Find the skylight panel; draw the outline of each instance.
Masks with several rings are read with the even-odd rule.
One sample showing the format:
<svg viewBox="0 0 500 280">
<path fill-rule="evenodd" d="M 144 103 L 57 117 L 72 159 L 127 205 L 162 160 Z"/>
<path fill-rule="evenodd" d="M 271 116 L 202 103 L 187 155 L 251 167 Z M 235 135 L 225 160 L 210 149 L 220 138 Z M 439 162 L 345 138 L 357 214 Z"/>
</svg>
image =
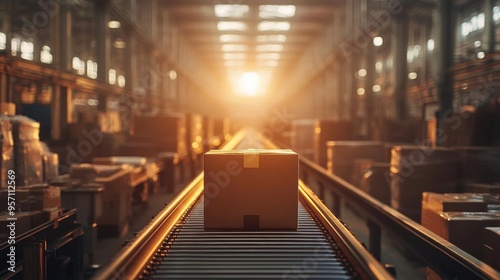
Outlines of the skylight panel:
<svg viewBox="0 0 500 280">
<path fill-rule="evenodd" d="M 217 27 L 219 31 L 245 31 L 246 29 L 246 24 L 242 22 L 234 21 L 220 21 L 219 23 L 218 21 Z"/>
<path fill-rule="evenodd" d="M 225 52 L 238 52 L 247 51 L 247 47 L 246 45 L 230 44 L 225 44 L 223 45 L 222 46 L 222 50 Z"/>
<path fill-rule="evenodd" d="M 257 45 L 256 50 L 258 52 L 279 52 L 283 51 L 283 45 L 279 44 L 267 44 L 263 45 Z"/>
<path fill-rule="evenodd" d="M 293 5 L 262 5 L 260 6 L 259 7 L 259 17 L 262 18 L 289 18 L 294 16 L 295 15 L 296 7 Z"/>
<path fill-rule="evenodd" d="M 264 43 L 271 42 L 269 43 L 275 42 L 282 43 L 286 41 L 286 36 L 284 35 L 258 35 L 257 38 L 257 42 L 261 42 Z"/>
<path fill-rule="evenodd" d="M 259 31 L 288 31 L 290 28 L 290 23 L 286 21 L 264 21 L 259 23 L 258 28 Z"/>
<path fill-rule="evenodd" d="M 228 17 L 241 18 L 248 14 L 249 10 L 249 6 L 247 5 L 240 5 L 234 4 L 236 5 L 224 4 L 219 4 L 214 6 L 214 10 L 216 17 Z"/>
</svg>

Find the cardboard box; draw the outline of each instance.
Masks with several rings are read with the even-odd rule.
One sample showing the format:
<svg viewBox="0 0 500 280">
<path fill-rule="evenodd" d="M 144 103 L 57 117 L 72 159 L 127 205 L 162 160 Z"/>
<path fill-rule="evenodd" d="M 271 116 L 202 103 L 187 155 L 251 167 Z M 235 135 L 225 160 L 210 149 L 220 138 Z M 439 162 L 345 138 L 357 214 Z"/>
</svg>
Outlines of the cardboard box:
<svg viewBox="0 0 500 280">
<path fill-rule="evenodd" d="M 483 246 L 483 261 L 491 266 L 498 271 L 500 271 L 500 227 L 488 227 L 484 229 L 483 234 L 484 245 Z"/>
<path fill-rule="evenodd" d="M 391 206 L 403 214 L 418 222 L 421 222 L 422 207 L 422 192 L 449 193 L 453 193 L 457 192 L 458 180 L 457 182 L 458 153 L 452 149 L 444 148 L 432 148 L 412 146 L 397 146 L 392 149 L 390 168 L 391 176 Z"/>
<path fill-rule="evenodd" d="M 61 207 L 61 199 L 60 188 L 47 185 L 48 184 L 42 184 L 26 187 L 17 187 L 15 193 L 16 211 L 39 211 L 55 207 Z M 0 201 L 1 205 L 0 210 L 4 211 L 7 210 L 7 204 L 8 194 L 7 190 L 2 190 L 0 193 Z"/>
<path fill-rule="evenodd" d="M 441 212 L 439 222 L 435 224 L 429 229 L 438 235 L 454 244 L 478 259 L 482 259 L 483 243 L 482 235 L 485 227 L 500 227 L 500 214 L 496 213 L 474 212 Z"/>
<path fill-rule="evenodd" d="M 332 173 L 339 176 L 345 180 L 352 183 L 352 176 L 354 160 L 360 158 L 370 159 L 378 162 L 383 161 L 383 157 L 384 147 L 382 142 L 374 141 L 326 141 L 327 151 L 327 170 Z"/>
<path fill-rule="evenodd" d="M 205 229 L 242 229 L 246 230 L 269 229 L 279 229 L 296 230 L 298 225 L 298 155 L 290 150 L 247 150 L 217 151 L 213 150 L 205 154 L 204 163 L 204 221 Z"/>
<path fill-rule="evenodd" d="M 488 194 L 464 193 L 454 193 L 442 194 L 430 192 L 424 192 L 422 202 L 422 226 L 429 228 L 435 228 L 436 223 L 440 223 L 440 214 L 443 212 L 488 212 L 488 201 L 495 198 Z"/>
</svg>

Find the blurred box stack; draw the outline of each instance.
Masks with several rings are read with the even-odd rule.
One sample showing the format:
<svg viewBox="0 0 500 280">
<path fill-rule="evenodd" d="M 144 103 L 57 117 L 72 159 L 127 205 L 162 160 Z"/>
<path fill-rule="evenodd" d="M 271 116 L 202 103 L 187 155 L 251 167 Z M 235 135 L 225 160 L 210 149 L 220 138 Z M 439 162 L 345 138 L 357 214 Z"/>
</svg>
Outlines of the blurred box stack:
<svg viewBox="0 0 500 280">
<path fill-rule="evenodd" d="M 362 179 L 364 175 L 370 168 L 373 163 L 373 160 L 368 158 L 356 158 L 358 159 L 354 159 L 353 163 L 352 176 L 351 181 L 355 186 L 359 186 Z"/>
<path fill-rule="evenodd" d="M 365 171 L 359 182 L 360 189 L 369 194 L 383 203 L 390 205 L 391 201 L 390 176 L 390 164 L 383 162 L 372 162 L 368 168 Z"/>
<path fill-rule="evenodd" d="M 77 179 L 84 183 L 96 183 L 102 185 L 104 188 L 102 195 L 102 214 L 97 220 L 100 236 L 122 236 L 128 232 L 129 223 L 131 216 L 132 188 L 130 185 L 132 167 L 128 165 L 106 165 L 84 164 L 76 164 L 71 166 L 70 175 L 70 179 Z"/>
<path fill-rule="evenodd" d="M 422 192 L 450 193 L 457 193 L 458 179 L 458 152 L 454 150 L 446 148 L 434 148 L 411 146 L 397 146 L 392 149 L 392 153 L 390 166 L 391 178 L 391 206 L 403 214 L 418 222 L 421 221 Z"/>
<path fill-rule="evenodd" d="M 336 121 L 316 120 L 314 130 L 314 161 L 319 164 L 324 168 L 328 167 L 327 166 L 327 141 L 345 141 L 352 140 L 351 133 L 352 128 L 350 122 L 344 121 Z"/>
<path fill-rule="evenodd" d="M 329 141 L 326 143 L 327 149 L 327 170 L 332 173 L 352 183 L 354 164 L 355 160 L 361 158 L 378 162 L 384 161 L 383 151 L 384 147 L 382 142 L 374 141 Z"/>
<path fill-rule="evenodd" d="M 443 194 L 424 192 L 422 202 L 422 225 L 477 258 L 483 260 L 484 256 L 483 252 L 483 231 L 485 227 L 496 226 L 500 226 L 500 213 L 488 212 L 489 206 L 494 205 L 499 205 L 500 201 L 499 197 L 489 194 L 465 193 L 451 193 Z"/>
<path fill-rule="evenodd" d="M 473 256 L 481 260 L 483 259 L 482 251 L 483 245 L 483 241 L 482 234 L 485 227 L 500 227 L 500 213 L 476 212 L 442 212 L 440 215 L 435 228 L 430 228 L 433 232 L 452 243 Z"/>
<path fill-rule="evenodd" d="M 120 155 L 125 156 L 153 156 L 161 152 L 177 152 L 181 158 L 187 155 L 186 134 L 186 122 L 183 114 L 172 114 L 166 115 L 151 116 L 147 115 L 134 117 L 133 134 L 128 142 L 121 144 L 120 151 Z"/>
<path fill-rule="evenodd" d="M 43 182 L 43 151 L 42 144 L 39 140 L 39 123 L 25 116 L 18 115 L 10 118 L 11 119 L 14 150 L 14 163 L 16 174 L 16 186 L 28 186 L 34 184 L 38 184 Z"/>
<path fill-rule="evenodd" d="M 292 149 L 301 155 L 315 162 L 326 169 L 327 165 L 327 158 L 326 153 L 327 147 L 326 143 L 329 141 L 346 141 L 352 139 L 350 123 L 345 121 L 333 121 L 313 119 L 292 120 L 291 127 L 291 145 Z"/>
<path fill-rule="evenodd" d="M 313 119 L 302 119 L 292 121 L 292 130 L 291 145 L 292 149 L 296 152 L 302 157 L 306 158 L 310 160 L 314 160 L 314 141 L 315 127 L 316 121 Z"/>
<path fill-rule="evenodd" d="M 475 184 L 492 184 L 496 182 L 500 182 L 500 147 L 469 147 L 461 146 L 459 147 L 453 147 L 458 151 L 460 163 L 459 165 L 460 187 L 461 190 L 465 191 L 466 185 Z"/>
<path fill-rule="evenodd" d="M 35 222 L 31 223 L 33 226 L 37 226 L 43 223 L 56 219 L 59 215 L 61 211 L 61 195 L 60 188 L 48 185 L 49 184 L 38 184 L 34 185 L 21 187 L 16 187 L 16 193 L 15 197 L 16 205 L 16 214 L 23 212 L 41 212 L 36 214 L 37 219 Z M 1 202 L 0 212 L 7 212 L 8 192 L 7 188 L 0 191 L 0 204 Z M 25 214 L 18 214 L 22 216 Z"/>
</svg>

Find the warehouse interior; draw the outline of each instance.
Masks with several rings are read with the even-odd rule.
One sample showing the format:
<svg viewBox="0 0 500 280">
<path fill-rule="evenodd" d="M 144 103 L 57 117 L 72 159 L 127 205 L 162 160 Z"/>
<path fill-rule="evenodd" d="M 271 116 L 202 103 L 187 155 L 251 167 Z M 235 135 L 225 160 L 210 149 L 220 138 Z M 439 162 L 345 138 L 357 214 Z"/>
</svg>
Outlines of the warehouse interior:
<svg viewBox="0 0 500 280">
<path fill-rule="evenodd" d="M 500 279 L 500 0 L 89 0 L 5 0 L 0 2 L 0 114 L 2 155 L 0 181 L 0 251 L 8 260 L 0 268 L 1 279 L 223 279 L 391 279 Z M 335 257 L 318 260 L 315 248 Z M 233 193 L 235 184 L 254 192 Z M 241 161 L 243 173 L 230 159 Z M 205 266 L 200 256 L 213 258 Z"/>
</svg>

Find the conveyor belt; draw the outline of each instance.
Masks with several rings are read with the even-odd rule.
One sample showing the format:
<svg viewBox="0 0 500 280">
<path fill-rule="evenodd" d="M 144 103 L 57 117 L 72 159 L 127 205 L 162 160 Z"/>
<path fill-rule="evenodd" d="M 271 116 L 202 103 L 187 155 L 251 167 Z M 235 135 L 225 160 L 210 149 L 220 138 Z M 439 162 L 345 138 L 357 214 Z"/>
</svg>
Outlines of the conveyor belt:
<svg viewBox="0 0 500 280">
<path fill-rule="evenodd" d="M 382 267 L 317 198 L 310 189 L 299 181 L 299 227 L 297 231 L 205 231 L 203 227 L 203 173 L 196 178 L 129 243 L 116 255 L 114 260 L 97 274 L 95 279 L 274 279 L 392 279 L 391 275 Z M 247 130 L 242 130 L 222 149 L 247 148 L 276 148 L 271 142 Z"/>
<path fill-rule="evenodd" d="M 299 203 L 299 229 L 295 231 L 283 231 L 225 232 L 205 231 L 203 227 L 203 204 L 201 200 L 192 209 L 185 219 L 179 223 L 157 252 L 164 256 L 157 268 L 148 272 L 152 279 L 295 279 L 299 278 L 316 279 L 353 279 L 353 269 L 349 264 L 337 244 L 326 236 L 324 229 L 314 221 L 303 205 Z M 148 275 L 142 275 L 147 279 Z"/>
</svg>

